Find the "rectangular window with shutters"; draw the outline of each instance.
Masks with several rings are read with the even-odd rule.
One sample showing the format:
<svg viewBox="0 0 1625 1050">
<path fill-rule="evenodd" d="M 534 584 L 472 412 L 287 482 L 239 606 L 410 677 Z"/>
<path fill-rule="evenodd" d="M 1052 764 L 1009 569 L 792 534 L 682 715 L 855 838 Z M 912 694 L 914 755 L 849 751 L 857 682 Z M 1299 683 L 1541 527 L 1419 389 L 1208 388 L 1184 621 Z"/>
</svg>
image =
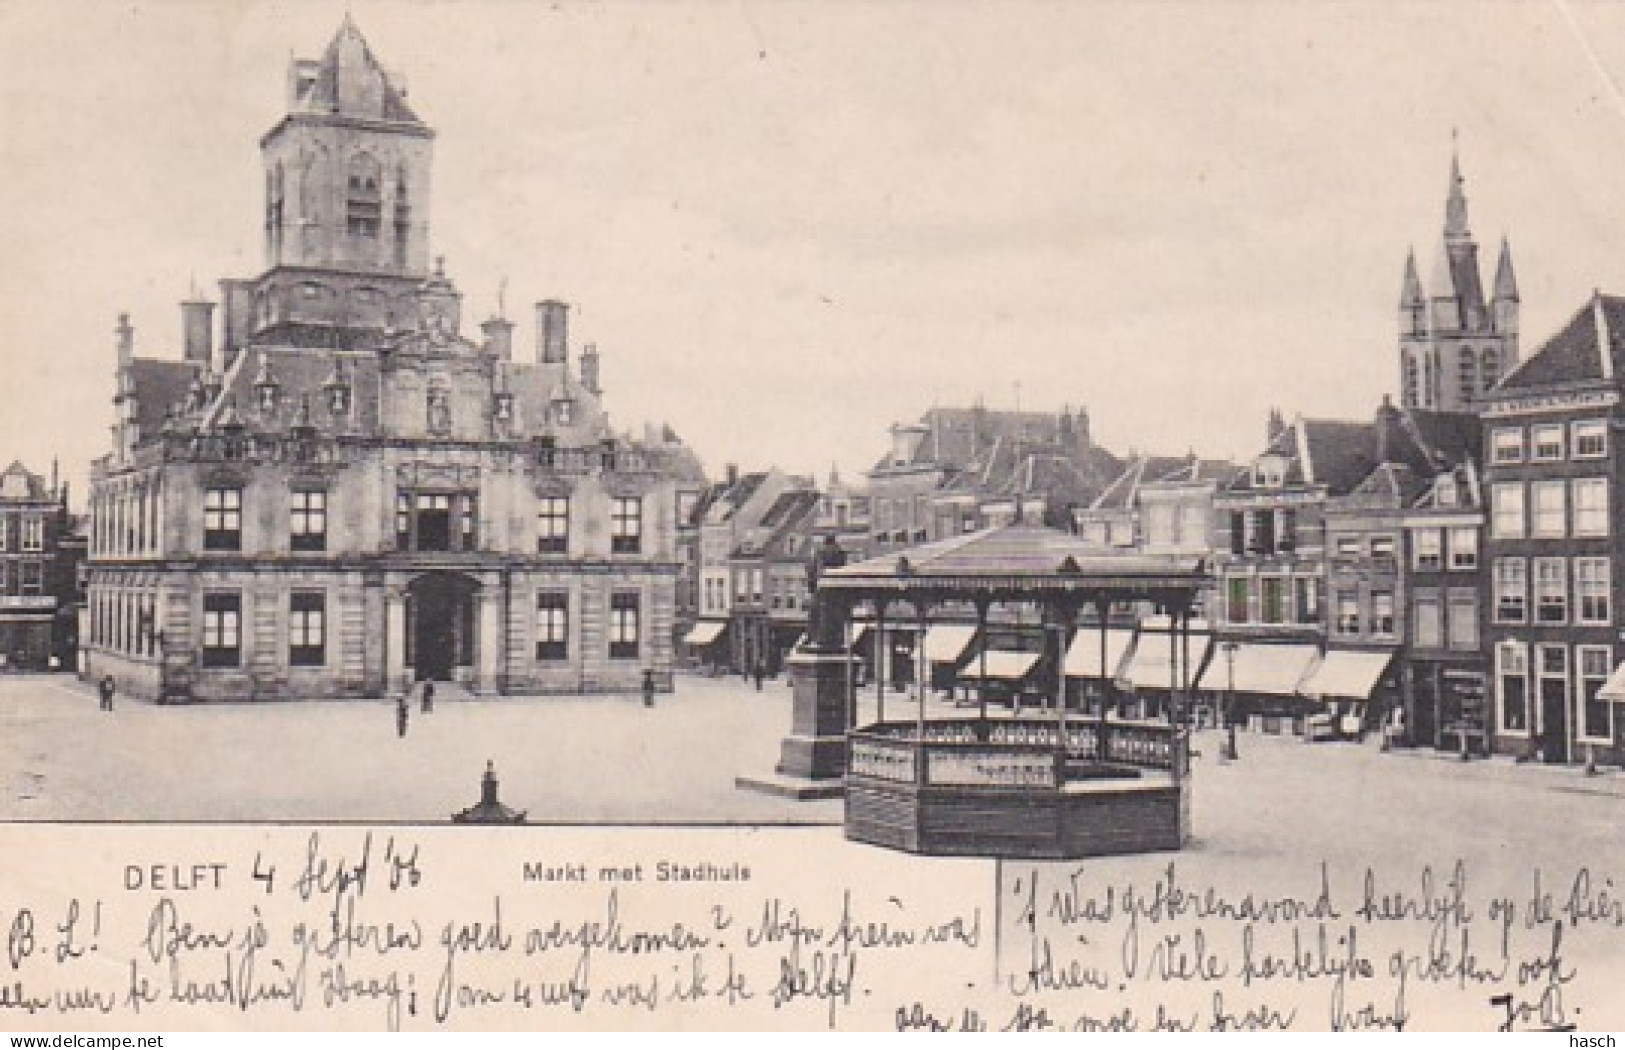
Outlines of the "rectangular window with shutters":
<svg viewBox="0 0 1625 1050">
<path fill-rule="evenodd" d="M 204 529 L 204 549 L 210 551 L 240 551 L 242 544 L 242 489 L 235 487 L 212 487 L 205 490 L 203 511 Z"/>
<path fill-rule="evenodd" d="M 537 551 L 543 554 L 563 554 L 568 552 L 569 509 L 569 499 L 565 497 L 544 497 L 538 500 L 537 530 Z"/>
<path fill-rule="evenodd" d="M 1500 558 L 1495 561 L 1493 581 L 1495 619 L 1496 623 L 1522 623 L 1526 621 L 1528 596 L 1527 564 L 1523 558 Z"/>
<path fill-rule="evenodd" d="M 325 597 L 321 592 L 296 592 L 290 595 L 289 640 L 290 665 L 296 667 L 320 667 L 326 663 L 326 636 Z"/>
<path fill-rule="evenodd" d="M 539 592 L 537 596 L 535 628 L 536 659 L 540 662 L 565 660 L 568 656 L 569 613 L 569 595 L 561 592 Z"/>
<path fill-rule="evenodd" d="M 203 596 L 202 637 L 202 663 L 205 668 L 230 668 L 239 666 L 241 661 L 241 596 L 237 593 L 210 593 Z"/>
<path fill-rule="evenodd" d="M 1521 643 L 1504 642 L 1496 647 L 1496 669 L 1501 730 L 1505 732 L 1523 734 L 1528 732 L 1528 706 L 1529 683 L 1527 650 Z"/>
<path fill-rule="evenodd" d="M 1435 649 L 1443 646 L 1443 623 L 1440 597 L 1437 592 L 1425 592 L 1417 591 L 1413 608 L 1414 621 L 1413 626 L 1413 642 L 1418 648 Z"/>
<path fill-rule="evenodd" d="M 641 635 L 640 614 L 640 596 L 636 593 L 618 593 L 611 595 L 609 656 L 613 659 L 638 659 Z"/>
</svg>

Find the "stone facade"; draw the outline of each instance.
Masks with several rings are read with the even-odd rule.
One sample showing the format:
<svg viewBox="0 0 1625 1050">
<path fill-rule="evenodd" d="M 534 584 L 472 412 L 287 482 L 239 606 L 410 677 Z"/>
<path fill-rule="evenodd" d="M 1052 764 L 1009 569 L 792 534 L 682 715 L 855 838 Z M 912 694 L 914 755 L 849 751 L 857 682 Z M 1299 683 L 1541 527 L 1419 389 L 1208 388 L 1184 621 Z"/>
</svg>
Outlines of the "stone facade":
<svg viewBox="0 0 1625 1050">
<path fill-rule="evenodd" d="M 129 320 L 119 321 L 115 448 L 94 465 L 87 676 L 113 675 L 125 693 L 174 701 L 387 695 L 417 679 L 455 681 L 480 694 L 634 691 L 651 671 L 658 685 L 670 687 L 678 492 L 692 486 L 693 458 L 666 429 L 617 436 L 603 408 L 596 347 L 586 345 L 573 369 L 566 304 L 539 302 L 533 360 L 516 359 L 513 324 L 499 316 L 482 323 L 478 341 L 462 334 L 461 293 L 427 253 L 431 130 L 416 118 L 348 18 L 321 60 L 292 63 L 289 113 L 260 142 L 266 173 L 266 272 L 253 280 L 224 280 L 224 339 L 216 349 L 211 305 L 194 298 L 182 306 L 186 342 L 181 361 L 138 358 Z"/>
</svg>

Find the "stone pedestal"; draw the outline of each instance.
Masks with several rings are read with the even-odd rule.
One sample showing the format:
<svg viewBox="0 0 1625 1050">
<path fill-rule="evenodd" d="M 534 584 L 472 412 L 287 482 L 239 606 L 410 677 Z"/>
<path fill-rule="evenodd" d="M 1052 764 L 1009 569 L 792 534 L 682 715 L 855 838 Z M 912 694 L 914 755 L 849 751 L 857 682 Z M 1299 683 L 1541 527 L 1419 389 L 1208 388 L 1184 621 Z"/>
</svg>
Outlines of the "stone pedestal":
<svg viewBox="0 0 1625 1050">
<path fill-rule="evenodd" d="M 789 797 L 805 799 L 838 797 L 843 793 L 846 768 L 847 729 L 848 657 L 841 653 L 796 652 L 787 660 L 793 691 L 792 731 L 782 742 L 779 762 L 772 776 L 738 777 L 735 784 L 739 787 Z"/>
</svg>

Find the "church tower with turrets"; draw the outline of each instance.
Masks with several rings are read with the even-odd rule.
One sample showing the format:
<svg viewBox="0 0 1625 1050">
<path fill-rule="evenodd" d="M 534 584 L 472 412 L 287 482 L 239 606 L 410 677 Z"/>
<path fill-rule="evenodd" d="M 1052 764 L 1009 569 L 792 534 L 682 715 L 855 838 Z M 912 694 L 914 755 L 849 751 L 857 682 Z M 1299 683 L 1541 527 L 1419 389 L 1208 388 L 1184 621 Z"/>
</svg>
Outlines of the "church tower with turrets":
<svg viewBox="0 0 1625 1050">
<path fill-rule="evenodd" d="M 1491 295 L 1486 302 L 1478 257 L 1478 246 L 1471 233 L 1459 158 L 1453 155 L 1442 242 L 1428 286 L 1419 277 L 1414 249 L 1406 259 L 1398 311 L 1401 400 L 1405 407 L 1444 411 L 1467 411 L 1517 363 L 1519 299 L 1508 242 L 1503 237 Z"/>
</svg>

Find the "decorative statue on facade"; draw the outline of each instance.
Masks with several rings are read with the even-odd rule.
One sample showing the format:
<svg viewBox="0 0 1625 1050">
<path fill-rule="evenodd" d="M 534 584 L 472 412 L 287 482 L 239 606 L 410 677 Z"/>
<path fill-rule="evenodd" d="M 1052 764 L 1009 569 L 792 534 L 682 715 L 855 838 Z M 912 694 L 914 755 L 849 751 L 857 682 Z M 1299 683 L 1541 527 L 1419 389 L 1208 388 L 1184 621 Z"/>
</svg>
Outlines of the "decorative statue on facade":
<svg viewBox="0 0 1625 1050">
<path fill-rule="evenodd" d="M 807 636 L 809 649 L 818 652 L 841 652 L 845 650 L 844 619 L 837 615 L 831 597 L 819 590 L 819 582 L 823 574 L 846 565 L 847 555 L 832 536 L 826 536 L 822 545 L 816 547 L 808 560 L 807 569 L 808 590 L 810 595 Z"/>
</svg>

